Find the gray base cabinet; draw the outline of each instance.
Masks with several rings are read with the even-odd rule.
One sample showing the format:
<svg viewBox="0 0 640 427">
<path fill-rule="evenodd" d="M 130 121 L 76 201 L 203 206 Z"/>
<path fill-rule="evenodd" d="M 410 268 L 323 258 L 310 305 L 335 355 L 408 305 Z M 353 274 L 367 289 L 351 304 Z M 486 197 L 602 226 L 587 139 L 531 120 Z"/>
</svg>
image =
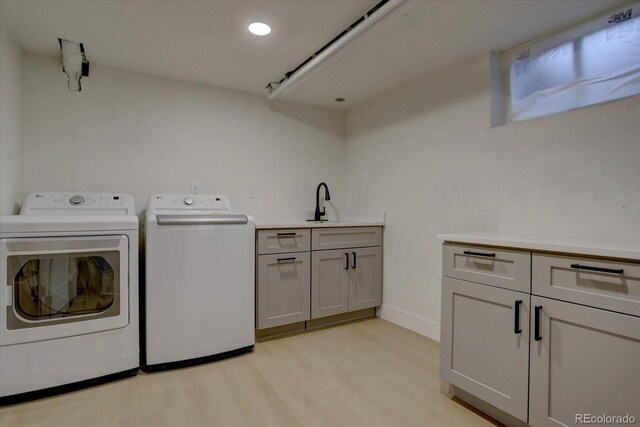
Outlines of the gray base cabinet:
<svg viewBox="0 0 640 427">
<path fill-rule="evenodd" d="M 361 228 L 326 229 L 314 229 L 312 233 L 312 278 L 311 283 L 312 295 L 311 318 L 316 319 L 328 316 L 370 308 L 382 305 L 382 240 L 380 227 L 363 227 Z M 359 244 L 364 247 L 354 247 Z"/>
<path fill-rule="evenodd" d="M 256 293 L 256 329 L 265 329 L 377 307 L 382 304 L 382 227 L 347 227 L 335 228 L 259 230 L 256 237 L 257 244 Z"/>
<path fill-rule="evenodd" d="M 530 406 L 530 424 L 534 426 L 567 426 L 578 425 L 576 414 L 634 416 L 637 422 L 640 418 L 640 318 L 551 299 L 533 296 L 531 304 L 533 308 L 532 322 L 535 322 L 535 309 L 538 309 L 539 331 L 538 337 L 533 336 L 531 349 Z"/>
<path fill-rule="evenodd" d="M 441 377 L 451 384 L 459 387 L 490 404 L 526 422 L 528 405 L 529 316 L 530 308 L 530 296 L 526 293 L 480 285 L 451 278 L 442 278 L 442 307 L 443 311 L 441 345 Z"/>
<path fill-rule="evenodd" d="M 557 254 L 504 250 L 497 248 L 444 244 L 443 256 L 441 346 L 441 377 L 455 387 L 489 405 L 494 416 L 510 415 L 533 426 L 575 426 L 594 423 L 591 417 L 608 416 L 600 424 L 610 425 L 632 419 L 640 421 L 640 263 L 567 254 Z"/>
</svg>

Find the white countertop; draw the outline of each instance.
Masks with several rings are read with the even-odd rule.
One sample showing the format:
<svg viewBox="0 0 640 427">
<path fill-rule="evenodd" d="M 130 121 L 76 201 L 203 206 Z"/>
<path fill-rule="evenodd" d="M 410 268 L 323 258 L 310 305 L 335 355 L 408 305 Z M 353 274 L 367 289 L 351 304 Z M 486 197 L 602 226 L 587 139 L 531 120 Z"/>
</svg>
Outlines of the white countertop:
<svg viewBox="0 0 640 427">
<path fill-rule="evenodd" d="M 347 210 L 339 212 L 335 211 L 329 211 L 327 217 L 330 221 L 316 222 L 306 220 L 313 217 L 314 211 L 299 211 L 295 215 L 267 220 L 256 219 L 256 229 L 283 229 L 308 228 L 356 227 L 379 226 L 385 226 L 385 211 L 381 210 Z"/>
<path fill-rule="evenodd" d="M 355 227 L 378 226 L 385 226 L 384 222 L 378 222 L 374 221 L 370 222 L 362 221 L 335 221 L 317 222 L 311 221 L 297 222 L 272 223 L 256 223 L 256 229 L 284 229 L 307 228 L 322 228 L 345 227 Z"/>
<path fill-rule="evenodd" d="M 571 237 L 533 233 L 497 232 L 472 232 L 468 233 L 438 234 L 437 238 L 443 241 L 515 248 L 553 252 L 560 252 L 626 259 L 640 260 L 640 241 L 636 240 L 596 238 L 576 237 Z"/>
</svg>

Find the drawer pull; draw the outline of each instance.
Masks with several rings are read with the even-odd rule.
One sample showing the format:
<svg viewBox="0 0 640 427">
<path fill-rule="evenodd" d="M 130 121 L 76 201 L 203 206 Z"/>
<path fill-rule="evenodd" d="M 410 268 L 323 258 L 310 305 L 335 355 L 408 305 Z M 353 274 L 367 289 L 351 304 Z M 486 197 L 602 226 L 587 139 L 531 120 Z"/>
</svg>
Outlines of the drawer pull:
<svg viewBox="0 0 640 427">
<path fill-rule="evenodd" d="M 345 257 L 345 263 L 344 268 L 345 270 L 349 270 L 349 253 L 347 252 L 344 253 Z"/>
<path fill-rule="evenodd" d="M 543 339 L 542 338 L 540 334 L 540 313 L 542 309 L 542 306 L 536 306 L 535 309 L 534 331 L 534 337 L 535 341 L 539 341 Z"/>
<path fill-rule="evenodd" d="M 298 258 L 294 257 L 289 257 L 285 258 L 277 258 L 277 262 L 279 263 L 286 262 L 293 262 Z"/>
<path fill-rule="evenodd" d="M 470 251 L 464 251 L 463 254 L 468 255 L 478 256 L 489 257 L 495 258 L 496 254 L 494 253 L 485 253 Z"/>
<path fill-rule="evenodd" d="M 356 252 L 352 252 L 353 257 L 352 268 L 355 269 L 356 269 Z"/>
<path fill-rule="evenodd" d="M 514 312 L 515 310 L 514 327 L 514 333 L 519 335 L 522 331 L 520 324 L 520 308 L 523 302 L 522 300 L 517 300 L 515 301 L 515 305 Z"/>
<path fill-rule="evenodd" d="M 277 233 L 277 236 L 280 237 L 294 237 L 298 234 L 295 232 L 283 232 L 281 233 Z"/>
<path fill-rule="evenodd" d="M 597 267 L 580 265 L 581 264 L 571 264 L 571 269 L 586 270 L 591 271 L 608 273 L 617 274 L 621 275 L 625 273 L 623 269 L 614 269 Z"/>
</svg>

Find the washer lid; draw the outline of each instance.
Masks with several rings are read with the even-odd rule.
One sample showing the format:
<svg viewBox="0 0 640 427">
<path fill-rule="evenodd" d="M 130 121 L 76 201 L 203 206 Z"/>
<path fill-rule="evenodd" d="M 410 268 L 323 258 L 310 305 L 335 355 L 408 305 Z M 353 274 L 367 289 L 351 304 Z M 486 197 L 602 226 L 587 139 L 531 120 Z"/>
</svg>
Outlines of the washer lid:
<svg viewBox="0 0 640 427">
<path fill-rule="evenodd" d="M 8 233 L 38 233 L 61 232 L 104 231 L 117 230 L 137 230 L 139 226 L 139 221 L 137 216 L 133 215 L 78 215 L 74 216 L 70 215 L 66 216 L 54 215 L 13 215 L 11 216 L 0 216 L 0 232 L 3 236 Z"/>
</svg>

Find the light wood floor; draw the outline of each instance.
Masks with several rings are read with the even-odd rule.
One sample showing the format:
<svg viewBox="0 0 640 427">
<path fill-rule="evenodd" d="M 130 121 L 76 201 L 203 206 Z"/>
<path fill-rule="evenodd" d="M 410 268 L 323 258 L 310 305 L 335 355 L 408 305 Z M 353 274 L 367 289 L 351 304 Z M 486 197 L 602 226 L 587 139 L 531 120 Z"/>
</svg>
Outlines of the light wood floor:
<svg viewBox="0 0 640 427">
<path fill-rule="evenodd" d="M 141 374 L 136 377 L 68 394 L 33 402 L 0 408 L 0 426 L 228 426 L 490 426 L 491 422 L 441 393 L 438 375 L 438 344 L 419 335 L 380 319 L 371 319 L 363 321 L 257 344 L 252 354 L 192 368 L 152 374 Z"/>
</svg>

